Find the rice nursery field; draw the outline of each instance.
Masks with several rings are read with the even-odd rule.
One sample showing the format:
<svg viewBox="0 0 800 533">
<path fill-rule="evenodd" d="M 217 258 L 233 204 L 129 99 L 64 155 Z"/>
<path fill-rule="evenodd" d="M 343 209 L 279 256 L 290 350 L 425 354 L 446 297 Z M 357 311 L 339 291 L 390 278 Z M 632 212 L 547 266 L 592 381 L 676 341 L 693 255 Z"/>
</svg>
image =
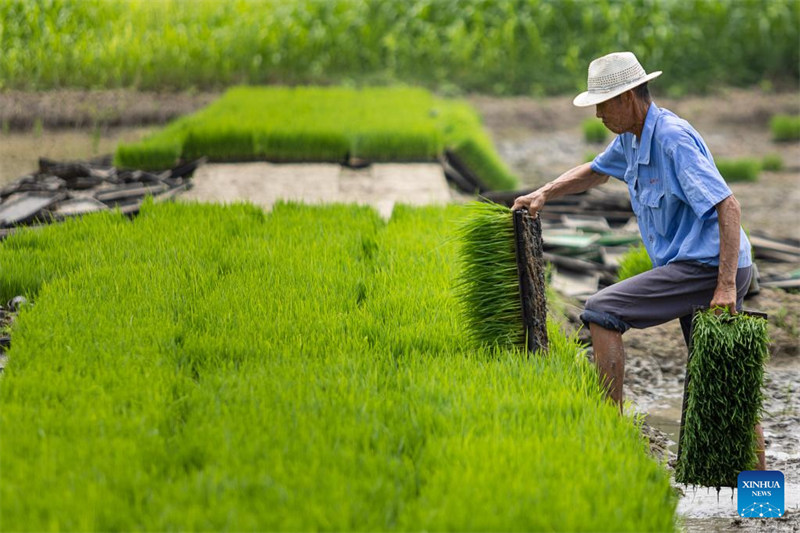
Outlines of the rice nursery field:
<svg viewBox="0 0 800 533">
<path fill-rule="evenodd" d="M 469 207 L 396 208 L 388 223 L 366 206 L 278 204 L 269 215 L 251 205 L 148 204 L 134 221 L 110 212 L 12 235 L 0 245 L 0 299 L 25 294 L 34 304 L 23 308 L 13 329 L 8 365 L 0 380 L 0 514 L 4 531 L 193 530 L 567 530 L 674 531 L 676 502 L 665 469 L 651 458 L 635 424 L 603 400 L 594 369 L 583 356 L 579 345 L 550 324 L 550 356 L 530 358 L 517 351 L 476 345 L 463 332 L 463 316 L 452 287 L 459 276 L 457 228 Z"/>
<path fill-rule="evenodd" d="M 342 162 L 351 157 L 371 161 L 408 161 L 435 160 L 447 148 L 459 156 L 469 168 L 492 189 L 514 189 L 519 180 L 510 172 L 497 153 L 475 110 L 465 101 L 439 98 L 422 88 L 385 87 L 357 89 L 338 87 L 237 87 L 229 90 L 217 101 L 194 114 L 181 118 L 139 143 L 119 145 L 115 159 L 118 165 L 139 168 L 160 169 L 172 167 L 178 159 L 192 159 L 205 156 L 214 161 L 235 161 L 259 159 L 279 162 L 298 161 L 321 161 Z"/>
<path fill-rule="evenodd" d="M 666 72 L 658 84 L 674 96 L 715 86 L 789 83 L 795 89 L 800 71 L 800 50 L 797 45 L 800 4 L 795 0 L 706 0 L 655 2 L 648 0 L 253 0 L 5 0 L 0 3 L 0 19 L 5 23 L 0 38 L 0 88 L 45 89 L 56 87 L 219 88 L 235 84 L 354 83 L 413 83 L 450 92 L 469 91 L 498 94 L 555 94 L 585 89 L 587 62 L 612 50 L 633 50 L 647 69 Z"/>
</svg>

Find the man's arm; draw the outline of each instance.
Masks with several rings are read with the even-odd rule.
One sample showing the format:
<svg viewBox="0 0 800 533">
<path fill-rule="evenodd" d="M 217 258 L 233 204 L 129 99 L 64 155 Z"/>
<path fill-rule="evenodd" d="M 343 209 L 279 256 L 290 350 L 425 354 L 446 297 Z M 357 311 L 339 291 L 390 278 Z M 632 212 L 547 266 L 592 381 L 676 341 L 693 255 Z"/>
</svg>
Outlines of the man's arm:
<svg viewBox="0 0 800 533">
<path fill-rule="evenodd" d="M 542 209 L 546 201 L 566 195 L 582 192 L 604 183 L 608 180 L 608 176 L 596 173 L 591 168 L 591 163 L 585 163 L 569 170 L 554 180 L 527 195 L 516 198 L 512 210 L 527 209 L 532 216 Z"/>
<path fill-rule="evenodd" d="M 741 210 L 740 205 L 732 194 L 715 206 L 718 215 L 720 239 L 720 261 L 717 285 L 710 305 L 712 308 L 716 306 L 727 307 L 732 314 L 736 314 L 736 301 L 737 297 L 736 282 L 740 241 L 740 222 Z"/>
</svg>

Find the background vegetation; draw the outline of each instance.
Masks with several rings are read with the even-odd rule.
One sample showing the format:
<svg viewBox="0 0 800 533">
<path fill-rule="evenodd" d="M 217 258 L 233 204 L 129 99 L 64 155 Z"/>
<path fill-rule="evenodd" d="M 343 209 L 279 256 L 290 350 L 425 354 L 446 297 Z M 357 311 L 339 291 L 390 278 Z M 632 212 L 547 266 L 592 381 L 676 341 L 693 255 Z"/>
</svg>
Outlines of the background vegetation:
<svg viewBox="0 0 800 533">
<path fill-rule="evenodd" d="M 11 236 L 0 248 L 0 299 L 23 293 L 36 302 L 20 313 L 0 392 L 0 508 L 4 531 L 212 530 L 564 530 L 673 531 L 675 500 L 666 471 L 650 458 L 637 428 L 604 399 L 594 370 L 576 343 L 550 327 L 550 357 L 534 359 L 510 350 L 476 349 L 463 333 L 463 319 L 452 286 L 458 275 L 456 228 L 464 207 L 412 209 L 399 205 L 387 224 L 365 207 L 277 205 L 270 215 L 251 205 L 221 206 L 148 203 L 134 222 L 116 214 L 101 214 Z"/>
<path fill-rule="evenodd" d="M 629 0 L 279 0 L 80 0 L 3 0 L 0 4 L 0 83 L 4 88 L 45 89 L 54 87 L 219 88 L 241 83 L 261 84 L 397 82 L 420 84 L 445 91 L 474 91 L 499 94 L 544 94 L 584 89 L 588 61 L 605 53 L 625 49 L 635 51 L 646 69 L 666 71 L 659 83 L 674 95 L 707 89 L 715 85 L 748 85 L 764 81 L 797 85 L 800 68 L 799 34 L 800 2 L 793 0 L 702 0 L 680 1 Z"/>
</svg>

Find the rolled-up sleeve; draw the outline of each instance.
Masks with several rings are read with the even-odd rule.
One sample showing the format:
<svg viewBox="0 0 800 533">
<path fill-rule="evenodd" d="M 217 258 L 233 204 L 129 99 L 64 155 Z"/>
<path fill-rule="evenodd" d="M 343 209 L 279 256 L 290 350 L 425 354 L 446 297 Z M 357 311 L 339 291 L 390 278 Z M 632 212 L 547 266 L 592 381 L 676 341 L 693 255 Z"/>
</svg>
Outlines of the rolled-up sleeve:
<svg viewBox="0 0 800 533">
<path fill-rule="evenodd" d="M 598 154 L 591 163 L 591 169 L 595 172 L 599 174 L 611 176 L 623 181 L 627 167 L 627 163 L 621 139 L 621 136 L 617 136 L 602 153 Z"/>
<path fill-rule="evenodd" d="M 687 135 L 678 142 L 670 143 L 665 151 L 674 166 L 674 173 L 694 213 L 702 220 L 708 219 L 714 213 L 714 209 L 717 204 L 731 195 L 732 193 L 710 157 L 702 152 L 692 138 Z"/>
</svg>

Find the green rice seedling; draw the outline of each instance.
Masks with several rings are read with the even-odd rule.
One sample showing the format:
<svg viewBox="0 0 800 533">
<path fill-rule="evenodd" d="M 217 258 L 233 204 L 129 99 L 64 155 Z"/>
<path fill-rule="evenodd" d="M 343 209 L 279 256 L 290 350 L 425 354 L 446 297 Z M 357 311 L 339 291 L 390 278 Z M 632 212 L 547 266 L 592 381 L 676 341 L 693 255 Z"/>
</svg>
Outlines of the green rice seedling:
<svg viewBox="0 0 800 533">
<path fill-rule="evenodd" d="M 132 144 L 124 143 L 120 143 L 117 147 L 114 159 L 114 164 L 119 167 L 127 168 L 146 169 L 165 169 L 173 167 L 178 161 L 181 149 L 177 143 L 154 143 L 142 142 Z"/>
<path fill-rule="evenodd" d="M 592 118 L 586 120 L 582 123 L 582 127 L 584 138 L 587 143 L 603 143 L 607 140 L 609 131 L 601 121 Z"/>
<path fill-rule="evenodd" d="M 387 223 L 371 208 L 350 205 L 308 206 L 281 202 L 268 214 L 250 205 L 156 204 L 149 200 L 133 221 L 113 212 L 91 215 L 38 230 L 22 230 L 0 243 L 0 299 L 23 293 L 36 304 L 23 310 L 13 328 L 8 364 L 0 381 L 0 515 L 7 530 L 340 530 L 568 530 L 675 531 L 675 500 L 666 471 L 650 458 L 638 430 L 605 401 L 596 375 L 577 342 L 550 324 L 550 358 L 525 359 L 515 350 L 475 347 L 468 337 L 452 283 L 459 276 L 457 226 L 467 210 L 461 206 L 415 208 L 398 205 Z M 20 498 L 18 494 L 46 494 L 48 498 Z"/>
<path fill-rule="evenodd" d="M 271 161 L 322 161 L 341 162 L 349 156 L 370 161 L 433 161 L 441 156 L 446 147 L 456 152 L 477 176 L 491 188 L 513 189 L 519 182 L 499 158 L 474 109 L 465 102 L 438 99 L 427 91 L 416 88 L 390 88 L 378 87 L 357 89 L 338 87 L 238 87 L 230 90 L 221 98 L 196 113 L 178 120 L 143 140 L 141 145 L 121 145 L 116 157 L 120 165 L 147 168 L 173 158 L 174 147 L 179 145 L 179 158 L 190 159 L 206 156 L 213 161 L 265 159 Z"/>
<path fill-rule="evenodd" d="M 625 254 L 620 258 L 617 276 L 618 281 L 621 281 L 652 269 L 652 262 L 644 245 L 640 244 L 630 246 Z"/>
<path fill-rule="evenodd" d="M 468 330 L 473 341 L 479 344 L 524 348 L 526 343 L 516 261 L 515 243 L 512 213 L 508 208 L 492 203 L 471 203 L 467 215 L 459 231 L 462 244 L 460 255 L 462 270 L 458 290 Z"/>
<path fill-rule="evenodd" d="M 254 135 L 255 143 L 255 156 L 276 162 L 309 161 L 309 162 L 344 161 L 350 149 L 350 140 L 340 131 L 304 131 L 276 130 L 268 131 L 256 130 Z"/>
<path fill-rule="evenodd" d="M 743 158 L 739 159 L 720 159 L 715 161 L 717 168 L 724 179 L 729 182 L 754 181 L 758 180 L 761 168 L 761 164 L 759 160 L 751 158 Z"/>
<path fill-rule="evenodd" d="M 767 321 L 761 318 L 740 314 L 732 316 L 725 310 L 718 317 L 713 309 L 695 314 L 693 321 L 691 357 L 688 363 L 688 376 L 687 405 L 681 443 L 681 452 L 674 476 L 679 483 L 716 487 L 736 487 L 738 472 L 753 469 L 756 463 L 756 440 L 754 427 L 759 421 L 763 397 L 762 389 L 764 365 L 768 357 Z"/>
<path fill-rule="evenodd" d="M 397 131 L 378 129 L 361 131 L 352 137 L 350 149 L 350 154 L 354 157 L 372 161 L 430 161 L 435 159 L 442 151 L 441 133 L 434 127 L 407 131 Z"/>
<path fill-rule="evenodd" d="M 253 131 L 247 128 L 232 127 L 212 128 L 207 129 L 199 127 L 188 132 L 184 138 L 181 155 L 184 159 L 191 160 L 206 157 L 214 161 L 240 161 L 254 158 L 255 148 Z"/>
<path fill-rule="evenodd" d="M 782 157 L 778 154 L 772 153 L 774 154 L 768 154 L 763 157 L 761 164 L 762 169 L 766 171 L 772 171 L 777 172 L 783 170 L 784 164 Z"/>
<path fill-rule="evenodd" d="M 770 124 L 773 140 L 778 141 L 793 141 L 800 140 L 800 116 L 786 115 L 776 115 L 771 118 Z"/>
<path fill-rule="evenodd" d="M 451 150 L 490 188 L 500 190 L 512 190 L 519 184 L 517 177 L 508 169 L 495 150 L 491 140 L 482 125 L 480 117 L 468 103 L 457 101 L 446 101 L 440 106 L 441 120 L 445 146 Z"/>
</svg>

